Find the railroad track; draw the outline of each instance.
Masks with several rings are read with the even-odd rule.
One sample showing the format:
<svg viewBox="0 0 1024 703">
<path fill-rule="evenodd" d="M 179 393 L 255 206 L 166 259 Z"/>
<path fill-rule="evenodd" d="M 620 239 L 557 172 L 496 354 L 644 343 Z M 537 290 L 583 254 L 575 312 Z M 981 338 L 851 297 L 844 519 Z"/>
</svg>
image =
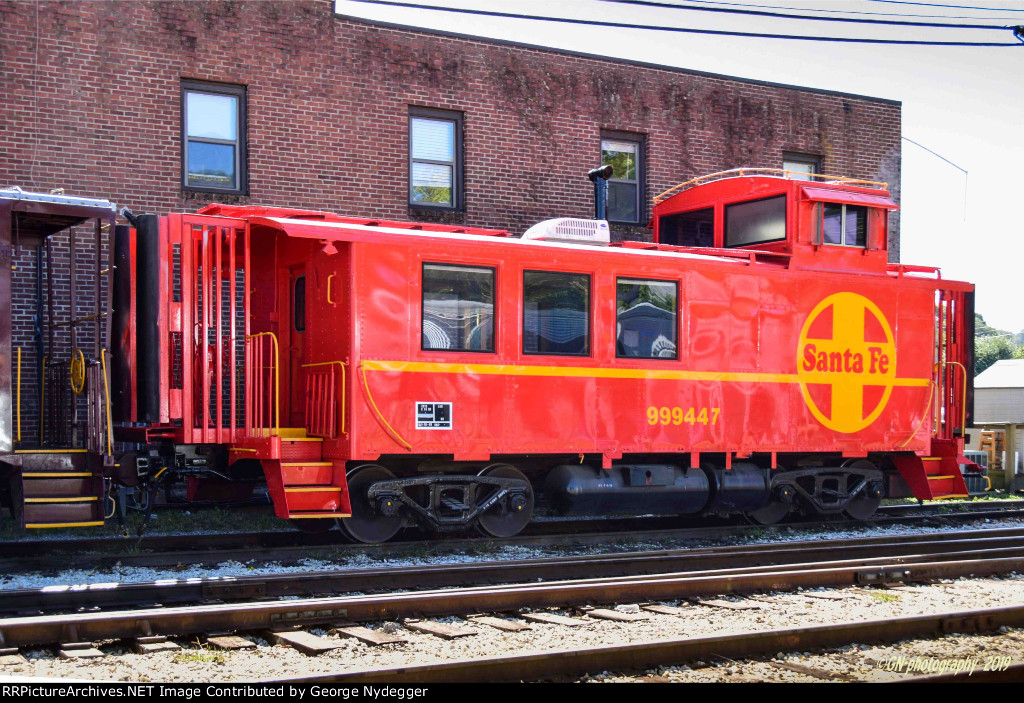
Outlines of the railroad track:
<svg viewBox="0 0 1024 703">
<path fill-rule="evenodd" d="M 1024 528 L 998 528 L 960 532 L 806 541 L 696 549 L 675 549 L 453 564 L 351 569 L 200 579 L 164 579 L 160 581 L 0 590 L 0 614 L 68 612 L 89 608 L 109 608 L 158 604 L 162 606 L 215 601 L 241 601 L 293 597 L 310 597 L 342 593 L 405 590 L 631 576 L 655 576 L 717 569 L 742 570 L 789 565 L 847 564 L 854 560 L 864 566 L 892 564 L 909 565 L 919 561 L 1006 557 L 1024 554 Z M 861 581 L 869 582 L 866 573 Z"/>
<path fill-rule="evenodd" d="M 678 519 L 618 520 L 613 519 L 564 523 L 559 521 L 538 523 L 529 527 L 530 533 L 509 539 L 475 538 L 408 540 L 376 545 L 351 544 L 337 531 L 314 535 L 297 532 L 237 533 L 155 536 L 136 538 L 115 537 L 17 541 L 4 544 L 0 570 L 9 573 L 73 568 L 90 569 L 118 566 L 158 567 L 220 563 L 227 561 L 275 561 L 363 554 L 397 556 L 423 553 L 424 548 L 438 554 L 511 546 L 538 548 L 553 546 L 581 546 L 636 541 L 723 539 L 766 528 L 747 524 L 704 527 L 679 527 L 695 521 Z M 912 505 L 882 506 L 877 517 L 867 521 L 845 522 L 794 522 L 767 529 L 815 530 L 920 523 L 935 519 L 951 524 L 981 519 L 1000 519 L 1024 516 L 1024 501 L 1007 500 L 956 504 L 956 512 L 947 512 L 954 506 L 940 505 Z"/>
<path fill-rule="evenodd" d="M 755 552 L 734 548 L 699 555 L 665 554 L 662 565 L 677 566 L 689 557 L 692 570 L 603 576 L 600 569 L 649 569 L 652 561 L 648 553 L 633 556 L 641 566 L 631 566 L 616 555 L 603 559 L 575 559 L 520 564 L 524 571 L 510 574 L 508 565 L 479 565 L 478 577 L 490 568 L 491 577 L 530 579 L 523 582 L 399 592 L 196 605 L 181 607 L 154 607 L 0 619 L 0 647 L 62 646 L 114 639 L 144 642 L 159 638 L 219 632 L 286 630 L 293 627 L 336 626 L 354 627 L 355 623 L 487 613 L 502 613 L 620 603 L 643 603 L 720 595 L 828 587 L 843 587 L 931 581 L 968 575 L 987 576 L 1024 570 L 1024 530 L 994 530 L 989 534 L 918 536 L 909 544 L 904 540 L 859 540 L 846 555 L 838 552 L 842 544 L 777 545 L 779 564 L 763 564 L 768 550 L 763 544 Z M 565 568 L 591 569 L 592 577 L 564 579 Z M 535 582 L 538 569 L 563 575 L 562 580 Z M 467 571 L 451 571 L 450 577 L 466 579 Z M 728 566 L 707 569 L 715 558 Z M 371 583 L 364 573 L 358 572 L 360 583 Z M 376 576 L 384 584 L 390 575 L 381 572 Z M 248 598 L 267 598 L 265 592 L 250 594 Z M 854 556 L 858 549 L 873 556 Z M 394 570 L 390 577 L 393 589 L 396 582 Z M 273 579 L 279 588 L 285 579 Z"/>
<path fill-rule="evenodd" d="M 784 652 L 829 649 L 860 642 L 889 643 L 901 640 L 939 637 L 952 634 L 991 632 L 999 627 L 1024 627 L 1024 606 L 975 611 L 962 611 L 906 617 L 750 632 L 695 638 L 691 637 L 579 649 L 547 650 L 397 667 L 385 667 L 311 676 L 283 678 L 264 682 L 270 684 L 417 684 L 467 682 L 538 681 L 557 677 L 576 676 L 595 671 L 637 671 L 707 658 L 711 652 L 717 657 L 738 660 Z M 1024 680 L 1024 666 L 1018 664 L 1003 671 L 978 672 L 970 677 L 963 673 L 908 678 L 921 682 L 1003 682 Z"/>
</svg>

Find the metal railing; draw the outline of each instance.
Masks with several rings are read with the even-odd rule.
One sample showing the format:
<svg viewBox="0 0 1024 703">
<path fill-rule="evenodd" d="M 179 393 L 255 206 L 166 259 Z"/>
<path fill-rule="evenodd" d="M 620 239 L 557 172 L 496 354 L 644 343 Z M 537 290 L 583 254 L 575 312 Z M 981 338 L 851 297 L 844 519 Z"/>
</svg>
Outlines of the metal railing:
<svg viewBox="0 0 1024 703">
<path fill-rule="evenodd" d="M 246 367 L 250 372 L 246 379 L 246 434 L 250 437 L 264 437 L 280 433 L 279 404 L 279 347 L 277 336 L 272 332 L 262 332 L 245 337 Z"/>
<path fill-rule="evenodd" d="M 305 413 L 307 435 L 331 439 L 336 438 L 339 434 L 346 435 L 346 385 L 347 365 L 343 360 L 317 363 L 304 364 L 303 368 L 307 369 Z M 340 394 L 337 392 L 340 378 Z"/>
<path fill-rule="evenodd" d="M 854 185 L 879 188 L 885 190 L 889 187 L 887 183 L 832 175 L 807 173 L 773 168 L 737 168 L 704 175 L 679 184 L 655 196 L 653 202 L 658 203 L 686 189 L 714 181 L 730 178 L 757 176 L 765 176 L 789 179 L 792 175 L 810 180 L 845 185 Z"/>
</svg>

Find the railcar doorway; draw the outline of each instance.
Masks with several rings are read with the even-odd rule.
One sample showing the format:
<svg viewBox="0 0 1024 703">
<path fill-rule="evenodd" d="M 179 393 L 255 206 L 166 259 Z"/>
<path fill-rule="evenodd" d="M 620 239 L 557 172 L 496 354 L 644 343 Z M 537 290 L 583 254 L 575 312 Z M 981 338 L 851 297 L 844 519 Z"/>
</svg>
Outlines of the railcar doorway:
<svg viewBox="0 0 1024 703">
<path fill-rule="evenodd" d="M 282 273 L 280 280 L 288 287 L 280 299 L 289 301 L 288 308 L 288 330 L 286 335 L 288 356 L 288 409 L 287 414 L 289 427 L 305 427 L 305 386 L 303 379 L 306 354 L 306 331 L 308 322 L 307 309 L 307 282 L 305 264 L 291 267 Z"/>
</svg>

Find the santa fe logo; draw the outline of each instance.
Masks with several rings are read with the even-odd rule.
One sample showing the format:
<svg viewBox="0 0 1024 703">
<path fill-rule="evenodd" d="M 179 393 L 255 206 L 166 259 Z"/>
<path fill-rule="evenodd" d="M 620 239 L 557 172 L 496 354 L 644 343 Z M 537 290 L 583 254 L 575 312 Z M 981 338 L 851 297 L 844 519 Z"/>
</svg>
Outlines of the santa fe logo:
<svg viewBox="0 0 1024 703">
<path fill-rule="evenodd" d="M 884 410 L 896 383 L 896 352 L 893 334 L 887 320 L 879 308 L 869 299 L 851 292 L 841 292 L 826 297 L 811 311 L 802 328 L 799 341 L 797 364 L 799 382 L 804 399 L 812 413 L 824 426 L 841 433 L 855 433 L 871 425 Z"/>
</svg>

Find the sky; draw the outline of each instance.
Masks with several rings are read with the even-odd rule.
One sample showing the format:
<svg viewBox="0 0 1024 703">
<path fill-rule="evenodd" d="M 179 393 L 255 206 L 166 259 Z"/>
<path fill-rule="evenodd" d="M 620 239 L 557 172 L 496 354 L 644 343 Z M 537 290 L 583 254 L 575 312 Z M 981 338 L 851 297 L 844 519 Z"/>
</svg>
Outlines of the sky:
<svg viewBox="0 0 1024 703">
<path fill-rule="evenodd" d="M 901 262 L 940 267 L 944 278 L 972 281 L 977 285 L 976 309 L 991 326 L 1016 332 L 1024 330 L 1024 44 L 1007 31 L 878 26 L 746 16 L 589 0 L 405 0 L 419 4 L 644 24 L 747 32 L 935 41 L 1016 42 L 1020 46 L 1007 48 L 859 44 L 700 35 L 476 16 L 337 0 L 337 11 L 345 15 L 641 61 L 758 80 L 859 94 L 901 101 L 903 138 L 901 224 Z M 900 3 L 892 0 L 732 0 L 716 3 L 705 0 L 661 0 L 672 4 L 810 15 L 1011 26 L 1024 25 L 1024 0 L 943 0 Z M 898 15 L 840 14 L 815 10 Z"/>
</svg>

